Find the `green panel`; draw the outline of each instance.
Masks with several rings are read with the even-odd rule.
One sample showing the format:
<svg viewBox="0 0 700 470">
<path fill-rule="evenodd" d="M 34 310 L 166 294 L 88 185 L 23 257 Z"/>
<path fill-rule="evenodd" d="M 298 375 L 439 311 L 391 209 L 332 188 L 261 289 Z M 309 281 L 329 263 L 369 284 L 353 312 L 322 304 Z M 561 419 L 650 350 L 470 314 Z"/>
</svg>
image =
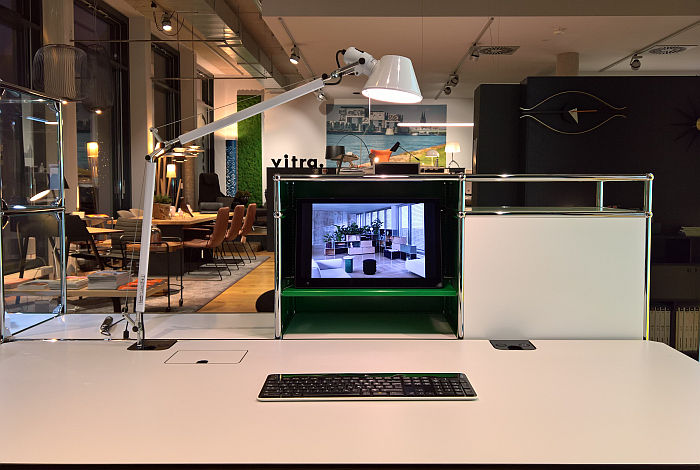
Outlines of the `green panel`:
<svg viewBox="0 0 700 470">
<path fill-rule="evenodd" d="M 334 181 L 329 178 L 325 180 L 280 181 L 281 225 L 282 333 L 402 333 L 445 334 L 445 327 L 456 335 L 459 304 L 456 279 L 461 268 L 460 236 L 463 184 L 458 178 L 418 182 L 400 181 Z M 294 287 L 296 255 L 297 215 L 296 208 L 298 199 L 315 198 L 354 198 L 360 195 L 380 195 L 388 200 L 409 197 L 439 199 L 440 213 L 443 287 L 432 289 L 385 288 L 381 289 L 303 288 Z"/>
<path fill-rule="evenodd" d="M 345 313 L 309 312 L 297 313 L 286 329 L 285 334 L 361 334 L 365 333 L 382 335 L 407 334 L 413 335 L 432 334 L 450 335 L 454 333 L 448 323 L 438 314 L 431 314 L 423 312 L 411 312 L 405 313 L 373 311 L 351 313 Z"/>
<path fill-rule="evenodd" d="M 259 114 L 238 122 L 238 186 L 239 190 L 245 190 L 251 193 L 250 203 L 254 202 L 261 206 L 263 201 L 262 194 L 262 146 L 261 115 Z M 237 110 L 240 111 L 253 105 L 261 102 L 261 95 L 238 95 L 238 101 Z"/>
</svg>

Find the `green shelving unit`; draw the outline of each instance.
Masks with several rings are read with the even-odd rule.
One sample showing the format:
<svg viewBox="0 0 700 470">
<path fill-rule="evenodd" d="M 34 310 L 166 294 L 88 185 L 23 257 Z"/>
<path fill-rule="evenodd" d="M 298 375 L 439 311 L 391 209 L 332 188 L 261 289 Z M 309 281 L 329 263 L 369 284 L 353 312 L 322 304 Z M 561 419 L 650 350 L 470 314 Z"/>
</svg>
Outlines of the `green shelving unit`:
<svg viewBox="0 0 700 470">
<path fill-rule="evenodd" d="M 282 175 L 274 180 L 276 237 L 275 270 L 275 334 L 277 338 L 310 337 L 395 337 L 463 338 L 462 267 L 462 238 L 465 209 L 464 205 L 465 181 L 461 175 L 401 175 L 384 177 L 332 175 Z M 298 203 L 299 199 L 354 199 L 360 195 L 380 195 L 388 201 L 394 199 L 403 200 L 407 197 L 439 200 L 442 279 L 442 287 L 434 288 L 304 288 L 295 286 Z"/>
</svg>

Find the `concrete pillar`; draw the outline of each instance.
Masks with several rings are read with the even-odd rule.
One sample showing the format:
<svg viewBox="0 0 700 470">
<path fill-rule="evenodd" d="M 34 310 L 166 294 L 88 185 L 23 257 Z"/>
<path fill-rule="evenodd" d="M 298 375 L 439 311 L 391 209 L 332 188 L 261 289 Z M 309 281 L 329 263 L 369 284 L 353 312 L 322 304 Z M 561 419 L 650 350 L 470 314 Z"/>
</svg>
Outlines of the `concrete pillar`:
<svg viewBox="0 0 700 470">
<path fill-rule="evenodd" d="M 181 119 L 181 133 L 195 129 L 197 125 L 196 112 L 197 114 L 197 86 L 201 86 L 200 80 L 180 80 Z M 183 191 L 185 202 L 190 204 L 192 207 L 196 207 L 196 180 L 195 169 L 196 165 L 194 159 L 188 159 L 182 166 Z M 196 76 L 196 54 L 191 50 L 182 46 L 180 49 L 180 77 L 192 77 Z"/>
<path fill-rule="evenodd" d="M 62 131 L 63 143 L 64 175 L 70 189 L 65 191 L 65 206 L 68 213 L 76 210 L 78 179 L 76 110 L 75 104 L 69 103 L 62 107 L 63 120 Z M 74 28 L 74 17 L 73 2 L 66 1 L 42 0 L 43 31 L 43 44 L 64 44 L 73 45 L 72 41 Z"/>
<path fill-rule="evenodd" d="M 153 95 L 151 46 L 150 42 L 131 42 L 129 46 L 130 113 L 131 171 L 131 207 L 141 208 L 143 197 L 145 162 L 145 156 L 152 151 L 154 145 L 149 129 L 153 124 Z M 129 17 L 129 39 L 150 39 L 151 35 L 150 26 L 151 19 L 146 17 Z"/>
<path fill-rule="evenodd" d="M 577 76 L 579 72 L 579 53 L 575 52 L 567 52 L 565 53 L 561 53 L 557 55 L 556 68 L 555 76 Z"/>
</svg>

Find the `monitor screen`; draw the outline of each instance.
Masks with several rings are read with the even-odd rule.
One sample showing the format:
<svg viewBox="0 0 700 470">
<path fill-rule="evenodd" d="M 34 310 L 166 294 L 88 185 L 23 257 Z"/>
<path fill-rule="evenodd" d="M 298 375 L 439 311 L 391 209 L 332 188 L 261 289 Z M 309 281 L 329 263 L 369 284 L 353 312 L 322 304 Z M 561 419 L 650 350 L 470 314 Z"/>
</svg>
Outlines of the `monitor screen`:
<svg viewBox="0 0 700 470">
<path fill-rule="evenodd" d="M 439 213 L 436 200 L 333 200 L 300 201 L 297 248 L 297 267 L 296 286 L 301 287 L 436 287 L 441 285 L 440 268 Z"/>
</svg>

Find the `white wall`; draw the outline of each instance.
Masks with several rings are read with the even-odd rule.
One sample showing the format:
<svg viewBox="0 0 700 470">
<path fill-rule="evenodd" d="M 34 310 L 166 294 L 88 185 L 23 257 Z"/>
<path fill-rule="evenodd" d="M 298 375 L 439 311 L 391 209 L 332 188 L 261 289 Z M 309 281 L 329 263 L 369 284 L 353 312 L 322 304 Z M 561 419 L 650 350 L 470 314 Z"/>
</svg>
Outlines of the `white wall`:
<svg viewBox="0 0 700 470">
<path fill-rule="evenodd" d="M 325 116 L 319 110 L 320 104 L 315 95 L 310 94 L 265 112 L 263 118 L 263 137 L 262 141 L 263 157 L 263 192 L 266 188 L 266 168 L 274 166 L 271 160 L 281 158 L 287 153 L 290 159 L 294 156 L 300 158 L 317 158 L 319 164 L 325 164 L 326 128 Z M 284 161 L 279 164 L 283 165 Z"/>
</svg>

